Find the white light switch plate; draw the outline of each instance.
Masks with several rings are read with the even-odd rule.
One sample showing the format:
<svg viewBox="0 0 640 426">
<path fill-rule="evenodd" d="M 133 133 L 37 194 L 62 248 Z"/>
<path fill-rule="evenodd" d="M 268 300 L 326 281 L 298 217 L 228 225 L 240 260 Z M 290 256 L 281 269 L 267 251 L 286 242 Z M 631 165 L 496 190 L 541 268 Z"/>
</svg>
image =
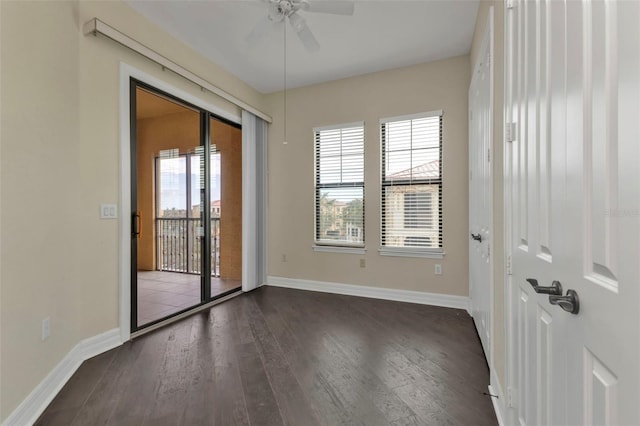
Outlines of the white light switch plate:
<svg viewBox="0 0 640 426">
<path fill-rule="evenodd" d="M 117 205 L 113 204 L 101 204 L 100 207 L 100 218 L 103 219 L 113 219 L 118 217 L 117 214 Z"/>
</svg>

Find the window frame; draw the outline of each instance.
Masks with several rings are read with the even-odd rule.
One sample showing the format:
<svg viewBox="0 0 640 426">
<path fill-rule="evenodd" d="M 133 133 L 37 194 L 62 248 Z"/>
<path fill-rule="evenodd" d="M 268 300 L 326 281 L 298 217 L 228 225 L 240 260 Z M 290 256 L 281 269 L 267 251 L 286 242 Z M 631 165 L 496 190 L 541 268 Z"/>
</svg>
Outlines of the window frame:
<svg viewBox="0 0 640 426">
<path fill-rule="evenodd" d="M 380 182 L 380 241 L 379 254 L 387 256 L 418 257 L 440 259 L 445 255 L 444 249 L 443 202 L 443 126 L 444 122 L 442 109 L 428 112 L 406 115 L 383 118 L 379 121 L 381 157 Z M 436 221 L 440 247 L 420 247 L 410 246 L 398 247 L 385 245 L 386 234 L 385 211 L 386 206 L 385 193 L 388 187 L 401 186 L 411 187 L 419 185 L 438 185 L 439 210 L 432 220 Z M 439 177 L 422 179 L 390 180 L 386 178 L 386 163 L 387 159 L 385 125 L 389 123 L 419 119 L 439 116 Z"/>
<path fill-rule="evenodd" d="M 314 213 L 313 250 L 320 252 L 331 252 L 361 254 L 365 254 L 365 228 L 365 170 L 366 166 L 365 143 L 365 124 L 363 120 L 355 122 L 317 127 L 313 127 L 314 159 Z M 334 183 L 320 183 L 320 176 L 319 139 L 318 134 L 323 131 L 351 129 L 352 128 L 360 128 L 362 132 L 362 161 L 363 165 L 362 176 L 362 181 L 354 181 Z M 332 240 L 328 240 L 319 238 L 320 230 L 320 208 L 318 204 L 321 196 L 321 189 L 332 189 L 346 188 L 362 188 L 362 243 L 350 243 L 346 241 Z"/>
</svg>

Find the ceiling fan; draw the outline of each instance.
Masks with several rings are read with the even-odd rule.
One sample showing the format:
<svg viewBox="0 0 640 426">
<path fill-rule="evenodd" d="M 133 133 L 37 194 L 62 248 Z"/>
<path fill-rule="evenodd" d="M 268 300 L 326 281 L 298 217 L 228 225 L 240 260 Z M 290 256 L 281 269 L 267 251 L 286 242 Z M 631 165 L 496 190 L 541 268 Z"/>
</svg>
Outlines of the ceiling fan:
<svg viewBox="0 0 640 426">
<path fill-rule="evenodd" d="M 288 20 L 290 25 L 301 41 L 307 51 L 312 52 L 319 50 L 319 45 L 315 37 L 309 28 L 305 19 L 301 16 L 299 12 L 312 12 L 343 15 L 353 15 L 354 11 L 354 3 L 351 1 L 311 0 L 263 0 L 268 6 L 269 10 L 267 16 L 257 24 L 247 38 L 248 43 L 256 43 L 273 25 L 284 23 Z"/>
</svg>

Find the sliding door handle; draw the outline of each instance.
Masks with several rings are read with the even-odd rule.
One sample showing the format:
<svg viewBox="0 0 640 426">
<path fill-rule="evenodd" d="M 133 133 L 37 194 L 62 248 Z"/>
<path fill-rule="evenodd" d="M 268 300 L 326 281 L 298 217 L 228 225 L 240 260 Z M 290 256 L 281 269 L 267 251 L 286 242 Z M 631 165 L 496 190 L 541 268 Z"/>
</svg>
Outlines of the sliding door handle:
<svg viewBox="0 0 640 426">
<path fill-rule="evenodd" d="M 139 238 L 141 230 L 141 217 L 139 212 L 137 212 L 132 215 L 132 237 L 137 237 Z"/>
<path fill-rule="evenodd" d="M 537 280 L 532 278 L 525 279 L 533 288 L 536 293 L 541 294 L 545 294 L 558 296 L 562 296 L 562 287 L 559 281 L 553 281 L 551 286 L 547 287 L 539 286 Z"/>
</svg>

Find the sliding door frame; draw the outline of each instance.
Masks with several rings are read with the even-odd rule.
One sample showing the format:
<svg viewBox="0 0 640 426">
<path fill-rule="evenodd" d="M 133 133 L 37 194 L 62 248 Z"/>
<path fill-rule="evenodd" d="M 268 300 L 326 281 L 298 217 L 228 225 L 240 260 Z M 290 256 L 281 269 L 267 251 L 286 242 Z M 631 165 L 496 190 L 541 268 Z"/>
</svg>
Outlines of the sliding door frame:
<svg viewBox="0 0 640 426">
<path fill-rule="evenodd" d="M 151 325 L 140 331 L 132 332 L 134 321 L 134 294 L 132 290 L 133 278 L 132 257 L 132 225 L 131 221 L 132 203 L 132 175 L 131 171 L 132 161 L 135 157 L 132 144 L 132 136 L 135 131 L 135 108 L 132 102 L 131 90 L 134 79 L 139 86 L 176 100 L 185 105 L 200 110 L 201 140 L 205 141 L 204 148 L 205 161 L 210 162 L 210 118 L 217 119 L 228 124 L 241 128 L 242 121 L 241 116 L 229 112 L 197 96 L 176 87 L 168 82 L 121 62 L 120 67 L 120 203 L 119 240 L 119 324 L 121 341 L 129 341 L 132 336 L 158 328 Z M 201 286 L 201 300 L 205 301 L 186 312 L 176 314 L 169 319 L 176 320 L 199 310 L 205 309 L 234 295 L 227 294 L 216 300 L 210 300 L 210 276 L 208 276 L 208 285 Z M 242 213 L 244 219 L 248 212 L 255 208 L 255 201 L 243 198 Z M 252 191 L 250 184 L 244 177 L 248 171 L 243 167 L 243 177 L 242 190 L 244 195 Z M 205 208 L 205 232 L 210 232 L 210 210 Z M 242 252 L 243 262 L 249 258 L 249 247 L 243 243 Z M 247 148 L 243 138 L 242 153 L 244 167 Z M 206 270 L 210 272 L 210 256 L 204 256 L 209 264 Z M 242 229 L 246 232 L 248 224 L 243 220 Z M 210 251 L 210 240 L 205 237 L 205 243 Z M 210 180 L 210 166 L 204 179 Z M 211 196 L 205 190 L 205 204 Z M 243 274 L 241 285 L 245 286 L 246 275 Z M 249 269 L 255 269 L 256 265 L 249 265 Z M 164 325 L 164 321 L 158 324 Z"/>
</svg>

